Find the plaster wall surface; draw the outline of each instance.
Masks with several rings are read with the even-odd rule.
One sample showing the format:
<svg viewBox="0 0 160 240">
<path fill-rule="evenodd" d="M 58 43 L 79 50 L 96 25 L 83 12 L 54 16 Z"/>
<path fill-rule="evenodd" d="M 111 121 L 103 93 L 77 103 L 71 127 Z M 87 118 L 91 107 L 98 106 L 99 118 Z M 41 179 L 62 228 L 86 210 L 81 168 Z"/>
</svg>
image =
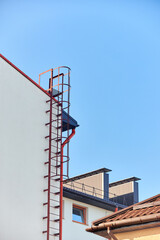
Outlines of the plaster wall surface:
<svg viewBox="0 0 160 240">
<path fill-rule="evenodd" d="M 118 240 L 160 240 L 160 227 L 155 227 L 157 228 L 152 228 L 140 230 L 129 232 L 122 233 L 116 234 L 114 235 L 116 236 Z"/>
<path fill-rule="evenodd" d="M 7 240 L 30 240 L 34 239 L 42 240 L 47 238 L 41 232 L 46 229 L 46 223 L 42 218 L 46 215 L 46 211 L 43 206 L 47 196 L 48 195 L 42 191 L 47 187 L 47 181 L 43 178 L 47 173 L 47 167 L 43 163 L 48 160 L 48 156 L 44 149 L 48 147 L 48 141 L 44 138 L 48 133 L 48 128 L 44 124 L 48 122 L 49 117 L 45 112 L 48 108 L 46 101 L 50 98 L 37 87 L 16 70 L 0 57 L 0 189 L 1 193 L 0 202 L 0 239 Z"/>
<path fill-rule="evenodd" d="M 113 212 L 109 211 L 90 205 L 66 198 L 64 198 L 64 209 L 63 230 L 63 240 L 86 240 L 102 240 L 102 237 L 99 236 L 85 231 L 85 229 L 89 227 L 94 220 L 103 217 Z M 73 222 L 72 219 L 72 210 L 73 204 L 84 207 L 86 207 L 87 211 L 87 223 L 86 225 L 79 223 Z"/>
<path fill-rule="evenodd" d="M 111 197 L 113 197 L 113 194 L 116 194 L 117 196 L 126 194 L 130 193 L 134 191 L 133 182 L 127 182 L 129 183 L 125 183 L 115 186 L 113 186 L 109 188 L 110 196 Z"/>
</svg>

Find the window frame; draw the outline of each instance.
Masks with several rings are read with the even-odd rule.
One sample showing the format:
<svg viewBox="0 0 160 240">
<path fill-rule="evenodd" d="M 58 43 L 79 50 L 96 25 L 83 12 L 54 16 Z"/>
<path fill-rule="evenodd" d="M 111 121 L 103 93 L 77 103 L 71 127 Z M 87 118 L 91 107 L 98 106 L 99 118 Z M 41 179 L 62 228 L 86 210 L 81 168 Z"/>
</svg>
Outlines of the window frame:
<svg viewBox="0 0 160 240">
<path fill-rule="evenodd" d="M 76 205 L 78 204 L 73 204 L 72 207 L 72 222 L 79 223 L 80 224 L 87 225 L 87 216 L 86 218 L 87 214 L 87 208 L 82 206 Z M 83 211 L 84 221 L 85 222 L 81 222 L 73 220 L 73 209 L 76 208 Z"/>
</svg>

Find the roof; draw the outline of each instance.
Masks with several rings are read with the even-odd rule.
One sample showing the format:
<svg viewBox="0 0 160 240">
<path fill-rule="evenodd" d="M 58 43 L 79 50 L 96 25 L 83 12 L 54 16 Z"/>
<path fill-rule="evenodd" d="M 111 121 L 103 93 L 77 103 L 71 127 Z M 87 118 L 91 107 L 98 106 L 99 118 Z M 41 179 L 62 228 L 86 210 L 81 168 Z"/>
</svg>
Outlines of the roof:
<svg viewBox="0 0 160 240">
<path fill-rule="evenodd" d="M 50 97 L 50 94 L 38 84 L 22 71 L 18 68 L 11 62 L 1 54 L 0 53 L 0 57 L 10 65 L 17 71 L 21 74 L 37 87 L 46 94 Z M 67 125 L 66 123 L 68 119 L 69 122 L 69 129 L 73 129 L 79 126 L 76 120 L 69 115 L 68 115 L 64 110 L 62 114 L 63 124 L 63 131 L 66 131 L 67 129 Z M 57 103 L 57 101 L 53 96 L 54 101 L 56 101 Z"/>
<path fill-rule="evenodd" d="M 135 204 L 119 211 L 107 216 L 97 220 L 93 222 L 91 228 L 86 229 L 89 232 L 93 232 L 97 234 L 102 236 L 101 231 L 103 232 L 108 227 L 113 230 L 119 228 L 134 225 L 148 223 L 159 221 L 160 223 L 160 194 L 157 195 L 150 198 Z"/>
<path fill-rule="evenodd" d="M 66 131 L 67 129 L 68 126 L 69 128 L 70 129 L 74 129 L 79 126 L 76 120 L 65 112 L 64 110 L 62 113 L 63 127 L 63 131 Z M 69 127 L 68 125 L 69 122 Z"/>
<path fill-rule="evenodd" d="M 63 182 L 66 183 L 72 181 L 78 180 L 84 178 L 94 175 L 105 172 L 109 172 L 112 170 L 105 168 L 100 168 L 100 169 L 89 172 L 84 174 L 73 177 L 66 180 Z"/>
<path fill-rule="evenodd" d="M 83 192 L 82 192 L 72 189 L 65 187 L 63 187 L 63 197 L 64 197 L 78 201 L 84 203 L 94 206 L 104 209 L 114 212 L 117 207 L 120 209 L 122 209 L 126 207 L 125 205 L 119 204 L 109 200 L 110 199 L 102 199 L 95 196 L 90 195 Z"/>
<path fill-rule="evenodd" d="M 109 184 L 109 187 L 111 187 L 126 183 L 129 182 L 142 180 L 140 178 L 134 177 L 130 177 L 132 178 L 128 178 L 114 182 Z"/>
</svg>

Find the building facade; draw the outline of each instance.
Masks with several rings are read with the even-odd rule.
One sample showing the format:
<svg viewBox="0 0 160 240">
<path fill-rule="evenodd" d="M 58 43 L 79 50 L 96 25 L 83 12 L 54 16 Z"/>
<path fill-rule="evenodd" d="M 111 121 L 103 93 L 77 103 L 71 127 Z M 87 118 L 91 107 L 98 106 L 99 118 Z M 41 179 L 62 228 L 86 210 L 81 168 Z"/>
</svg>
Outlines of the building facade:
<svg viewBox="0 0 160 240">
<path fill-rule="evenodd" d="M 69 142 L 74 133 L 78 123 L 67 113 L 66 109 L 70 104 L 68 100 L 64 102 L 68 104 L 63 109 L 63 92 L 67 93 L 67 89 L 60 89 L 64 85 L 70 87 L 70 82 L 63 84 L 66 75 L 70 81 L 70 69 L 66 67 L 67 73 L 60 73 L 58 67 L 58 73 L 53 75 L 53 69 L 50 69 L 51 75 L 49 81 L 49 88 L 45 89 L 35 82 L 8 60 L 0 54 L 0 151 L 0 188 L 1 192 L 0 205 L 0 239 L 25 240 L 31 239 L 46 240 L 62 240 L 63 233 L 63 240 L 95 239 L 99 239 L 99 236 L 90 237 L 89 233 L 85 232 L 85 227 L 90 225 L 95 218 L 100 218 L 118 209 L 121 209 L 131 204 L 131 199 L 137 201 L 135 188 L 132 187 L 128 188 L 127 192 L 122 189 L 126 187 L 125 183 L 133 186 L 138 179 L 134 178 L 127 179 L 115 184 L 120 187 L 115 187 L 112 194 L 113 184 L 109 186 L 109 177 L 108 173 L 110 170 L 105 168 L 68 179 L 64 181 L 64 175 L 68 178 L 68 172 L 67 168 L 69 160 L 67 153 L 68 148 L 64 148 Z M 54 89 L 51 79 L 59 79 Z M 132 199 L 127 197 L 132 195 Z M 117 191 L 121 188 L 120 192 Z"/>
<path fill-rule="evenodd" d="M 126 184 L 133 186 L 135 181 L 140 180 L 137 178 L 132 178 L 126 179 L 113 183 L 109 184 L 109 173 L 111 170 L 104 168 L 102 168 L 97 170 L 90 172 L 68 179 L 64 181 L 63 190 L 63 198 L 64 204 L 63 215 L 63 239 L 68 240 L 68 239 L 72 240 L 76 239 L 77 240 L 86 239 L 90 240 L 97 239 L 97 240 L 102 238 L 100 236 L 91 234 L 85 231 L 86 227 L 91 225 L 93 221 L 97 218 L 102 218 L 120 209 L 124 209 L 129 205 L 133 204 L 134 195 L 138 193 L 136 191 L 134 194 L 134 188 L 128 188 L 128 193 L 125 189 L 126 194 L 124 196 L 124 190 L 122 191 L 123 188 L 126 188 Z M 112 187 L 113 185 L 120 186 L 119 196 L 111 192 L 110 186 Z M 116 190 L 118 193 L 118 188 Z"/>
<path fill-rule="evenodd" d="M 64 91 L 69 97 L 70 81 L 70 69 L 66 66 L 45 71 L 50 74 L 50 78 L 47 78 L 46 89 L 40 87 L 40 82 L 44 73 L 39 75 L 39 85 L 35 82 L 2 55 L 0 54 L 0 130 L 1 134 L 0 139 L 0 187 L 1 191 L 0 206 L 0 222 L 1 226 L 0 231 L 0 238 L 4 240 L 12 239 L 14 240 L 27 239 L 52 240 L 62 240 L 62 226 L 63 180 L 64 175 L 68 176 L 68 168 L 69 159 L 68 152 L 70 139 L 75 134 L 75 129 L 78 125 L 76 121 L 68 114 L 67 110 L 70 104 L 68 98 L 64 100 Z M 62 68 L 66 73 L 61 72 Z"/>
</svg>

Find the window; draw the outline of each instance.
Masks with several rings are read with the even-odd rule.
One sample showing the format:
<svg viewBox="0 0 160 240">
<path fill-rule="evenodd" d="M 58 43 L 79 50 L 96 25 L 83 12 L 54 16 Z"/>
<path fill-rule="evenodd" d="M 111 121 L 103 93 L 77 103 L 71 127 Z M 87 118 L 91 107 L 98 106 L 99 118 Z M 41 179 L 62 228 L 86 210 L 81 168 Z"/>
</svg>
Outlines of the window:
<svg viewBox="0 0 160 240">
<path fill-rule="evenodd" d="M 86 224 L 86 209 L 87 208 L 76 205 L 73 204 L 72 216 L 72 220 L 73 222 L 77 222 L 82 224 Z"/>
</svg>

